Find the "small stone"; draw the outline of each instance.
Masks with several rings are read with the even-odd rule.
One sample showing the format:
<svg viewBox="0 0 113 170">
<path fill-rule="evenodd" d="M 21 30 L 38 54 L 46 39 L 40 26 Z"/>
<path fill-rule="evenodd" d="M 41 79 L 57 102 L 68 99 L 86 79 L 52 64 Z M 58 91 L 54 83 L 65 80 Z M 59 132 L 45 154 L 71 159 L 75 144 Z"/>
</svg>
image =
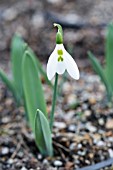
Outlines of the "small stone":
<svg viewBox="0 0 113 170">
<path fill-rule="evenodd" d="M 17 155 L 18 155 L 19 158 L 22 158 L 24 154 L 22 151 L 19 151 Z"/>
<path fill-rule="evenodd" d="M 94 158 L 94 154 L 93 153 L 89 153 L 89 156 L 92 160 Z"/>
<path fill-rule="evenodd" d="M 90 165 L 90 161 L 89 160 L 85 160 L 85 163 L 88 165 Z"/>
<path fill-rule="evenodd" d="M 5 103 L 7 106 L 11 106 L 13 104 L 13 100 L 9 98 L 5 101 Z"/>
<path fill-rule="evenodd" d="M 108 137 L 108 141 L 113 142 L 113 137 Z"/>
<path fill-rule="evenodd" d="M 57 160 L 54 161 L 54 166 L 55 166 L 59 167 L 63 165 L 63 163 L 61 161 Z"/>
<path fill-rule="evenodd" d="M 76 101 L 77 103 L 75 94 L 71 94 L 69 95 L 67 101 L 68 99 L 68 104 L 70 105 L 75 103 Z"/>
<path fill-rule="evenodd" d="M 4 20 L 9 21 L 10 21 L 14 20 L 17 16 L 18 14 L 16 9 L 12 8 L 8 8 L 8 9 L 4 11 L 3 16 Z"/>
<path fill-rule="evenodd" d="M 99 125 L 101 125 L 101 126 L 105 124 L 103 117 L 102 119 L 101 117 L 98 121 Z"/>
<path fill-rule="evenodd" d="M 105 146 L 105 143 L 102 141 L 98 141 L 97 144 L 97 146 L 101 146 L 99 147 Z"/>
<path fill-rule="evenodd" d="M 113 129 L 113 119 L 108 119 L 106 123 L 106 128 L 109 129 Z"/>
<path fill-rule="evenodd" d="M 44 159 L 43 162 L 44 165 L 48 165 L 49 163 L 47 159 Z"/>
<path fill-rule="evenodd" d="M 77 146 L 78 149 L 81 149 L 82 148 L 82 144 L 80 142 Z"/>
<path fill-rule="evenodd" d="M 42 155 L 40 154 L 39 153 L 37 157 L 40 161 L 42 159 Z"/>
<path fill-rule="evenodd" d="M 17 169 L 23 168 L 22 167 L 22 162 L 20 162 L 18 161 L 15 166 Z"/>
<path fill-rule="evenodd" d="M 76 128 L 76 126 L 72 124 L 73 125 L 69 125 L 68 130 L 71 132 L 75 132 Z"/>
<path fill-rule="evenodd" d="M 1 149 L 3 150 L 1 151 L 2 155 L 7 155 L 9 152 L 9 148 L 5 147 Z"/>
<path fill-rule="evenodd" d="M 86 110 L 88 107 L 88 106 L 85 102 L 82 106 L 82 110 Z"/>
<path fill-rule="evenodd" d="M 92 141 L 96 144 L 99 140 L 100 142 L 101 136 L 100 134 L 99 134 L 93 134 L 93 136 L 92 136 L 94 141 Z"/>
<path fill-rule="evenodd" d="M 65 129 L 66 128 L 66 124 L 63 122 L 54 122 L 54 127 L 58 128 L 59 129 Z"/>
<path fill-rule="evenodd" d="M 14 160 L 13 159 L 9 159 L 8 162 L 9 164 L 13 164 Z"/>
<path fill-rule="evenodd" d="M 76 146 L 76 144 L 75 143 L 71 143 L 69 147 L 71 149 L 69 150 L 74 150 Z"/>
<path fill-rule="evenodd" d="M 88 122 L 86 125 L 86 127 L 89 131 L 93 133 L 97 131 L 97 128 L 95 126 L 91 125 L 92 124 Z"/>
<path fill-rule="evenodd" d="M 63 85 L 62 90 L 64 94 L 68 94 L 72 89 L 72 87 L 69 82 L 65 82 Z"/>
<path fill-rule="evenodd" d="M 2 123 L 8 123 L 10 120 L 10 118 L 8 117 L 3 117 L 2 119 Z"/>
<path fill-rule="evenodd" d="M 113 156 L 113 150 L 112 149 L 108 149 L 109 154 L 112 159 Z"/>
<path fill-rule="evenodd" d="M 85 156 L 86 152 L 84 151 L 78 151 L 78 153 L 77 151 L 78 155 L 83 156 Z"/>
<path fill-rule="evenodd" d="M 87 117 L 91 115 L 91 111 L 89 110 L 85 110 L 84 113 L 85 116 Z"/>
<path fill-rule="evenodd" d="M 24 167 L 22 167 L 21 170 L 29 170 Z"/>
<path fill-rule="evenodd" d="M 33 16 L 32 20 L 32 24 L 35 29 L 38 29 L 43 27 L 44 25 L 44 18 L 42 13 L 37 13 Z"/>
<path fill-rule="evenodd" d="M 89 103 L 93 105 L 94 104 L 96 104 L 96 99 L 92 97 L 92 98 L 89 99 Z"/>
</svg>

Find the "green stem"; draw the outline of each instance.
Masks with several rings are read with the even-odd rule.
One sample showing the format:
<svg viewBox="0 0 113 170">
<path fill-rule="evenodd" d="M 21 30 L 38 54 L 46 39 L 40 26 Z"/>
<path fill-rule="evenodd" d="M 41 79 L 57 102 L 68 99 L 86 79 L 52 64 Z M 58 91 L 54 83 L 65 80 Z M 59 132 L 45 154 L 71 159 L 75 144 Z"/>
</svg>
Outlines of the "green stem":
<svg viewBox="0 0 113 170">
<path fill-rule="evenodd" d="M 58 75 L 56 72 L 55 79 L 54 90 L 53 94 L 52 105 L 52 109 L 50 115 L 50 128 L 52 132 L 53 123 L 54 119 L 54 113 L 56 101 L 57 93 L 57 89 L 58 79 Z"/>
</svg>

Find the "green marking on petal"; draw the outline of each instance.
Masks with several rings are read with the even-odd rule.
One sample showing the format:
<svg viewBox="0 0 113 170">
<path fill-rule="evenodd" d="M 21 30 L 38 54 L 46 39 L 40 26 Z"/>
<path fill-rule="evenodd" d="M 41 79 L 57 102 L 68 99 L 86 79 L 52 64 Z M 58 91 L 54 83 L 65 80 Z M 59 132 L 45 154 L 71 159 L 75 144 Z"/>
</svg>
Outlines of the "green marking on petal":
<svg viewBox="0 0 113 170">
<path fill-rule="evenodd" d="M 61 49 L 57 51 L 58 55 L 63 55 L 63 53 L 62 49 Z"/>
<path fill-rule="evenodd" d="M 64 60 L 62 56 L 63 54 L 63 53 L 62 49 L 58 50 L 57 51 L 59 57 L 58 58 L 58 62 L 61 62 L 59 61 L 63 62 L 63 60 Z"/>
<path fill-rule="evenodd" d="M 58 58 L 58 62 L 61 62 L 59 61 L 63 62 L 64 58 L 63 60 L 62 56 L 59 56 Z"/>
</svg>

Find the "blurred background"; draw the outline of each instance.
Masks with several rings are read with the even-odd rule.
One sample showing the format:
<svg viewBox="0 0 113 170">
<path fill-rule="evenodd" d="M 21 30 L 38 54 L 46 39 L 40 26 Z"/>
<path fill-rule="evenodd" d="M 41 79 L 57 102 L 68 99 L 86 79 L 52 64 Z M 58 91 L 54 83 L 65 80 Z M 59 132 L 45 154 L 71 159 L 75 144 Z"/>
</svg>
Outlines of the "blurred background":
<svg viewBox="0 0 113 170">
<path fill-rule="evenodd" d="M 113 19 L 113 0 L 0 0 L 0 69 L 3 69 L 8 77 L 12 77 L 10 58 L 12 36 L 18 32 L 34 51 L 37 56 L 43 64 L 45 71 L 47 61 L 55 46 L 55 38 L 57 29 L 53 27 L 53 23 L 58 23 L 62 25 L 64 32 L 64 44 L 67 50 L 75 59 L 80 70 L 80 75 L 81 77 L 79 81 L 72 80 L 70 77 L 65 74 L 61 77 L 59 85 L 59 96 L 56 107 L 55 119 L 53 135 L 53 142 L 55 151 L 55 155 L 52 159 L 48 158 L 43 158 L 37 149 L 34 141 L 34 137 L 30 129 L 27 125 L 25 119 L 24 107 L 17 108 L 15 101 L 11 94 L 1 80 L 0 85 L 0 126 L 1 124 L 0 133 L 0 170 L 13 170 L 18 169 L 23 170 L 34 169 L 34 170 L 38 169 L 42 170 L 47 165 L 49 170 L 55 170 L 54 168 L 50 168 L 49 166 L 60 167 L 65 167 L 61 170 L 65 170 L 82 167 L 94 164 L 113 157 L 113 107 L 107 103 L 106 92 L 104 85 L 102 84 L 98 75 L 94 73 L 86 51 L 90 50 L 100 60 L 103 65 L 105 57 L 105 49 L 106 27 Z M 47 111 L 50 112 L 52 99 L 52 91 L 42 78 L 44 92 L 47 103 Z"/>
<path fill-rule="evenodd" d="M 9 1 L 4 0 L 0 0 L 0 63 L 8 62 L 10 55 L 9 56 L 10 48 L 10 44 L 12 36 L 15 32 L 20 33 L 24 39 L 33 49 L 41 61 L 46 61 L 49 56 L 55 45 L 55 36 L 56 30 L 53 26 L 53 23 L 56 22 L 60 23 L 64 29 L 64 43 L 69 52 L 78 60 L 80 59 L 80 67 L 87 67 L 89 63 L 88 64 L 87 57 L 87 51 L 90 50 L 100 57 L 100 60 L 104 54 L 104 47 L 105 29 L 107 24 L 112 21 L 113 15 L 113 0 L 94 0 L 96 1 L 88 0 L 40 0 L 42 1 L 36 0 L 7 0 Z M 86 60 L 86 62 L 83 61 Z"/>
</svg>

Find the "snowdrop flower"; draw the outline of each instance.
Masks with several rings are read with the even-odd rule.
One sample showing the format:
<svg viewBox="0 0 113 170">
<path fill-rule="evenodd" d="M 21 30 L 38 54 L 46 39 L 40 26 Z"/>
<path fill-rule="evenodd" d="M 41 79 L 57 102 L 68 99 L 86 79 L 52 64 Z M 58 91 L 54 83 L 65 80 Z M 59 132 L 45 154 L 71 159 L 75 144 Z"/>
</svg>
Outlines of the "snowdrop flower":
<svg viewBox="0 0 113 170">
<path fill-rule="evenodd" d="M 58 31 L 56 35 L 56 46 L 54 50 L 50 56 L 47 64 L 47 75 L 49 80 L 50 80 L 54 77 L 56 73 L 59 74 L 63 74 L 67 69 L 67 71 L 71 77 L 77 80 L 79 79 L 79 71 L 76 63 L 69 53 L 65 50 L 63 43 L 63 35 L 62 28 L 59 24 L 55 24 L 53 25 L 58 27 Z"/>
</svg>

